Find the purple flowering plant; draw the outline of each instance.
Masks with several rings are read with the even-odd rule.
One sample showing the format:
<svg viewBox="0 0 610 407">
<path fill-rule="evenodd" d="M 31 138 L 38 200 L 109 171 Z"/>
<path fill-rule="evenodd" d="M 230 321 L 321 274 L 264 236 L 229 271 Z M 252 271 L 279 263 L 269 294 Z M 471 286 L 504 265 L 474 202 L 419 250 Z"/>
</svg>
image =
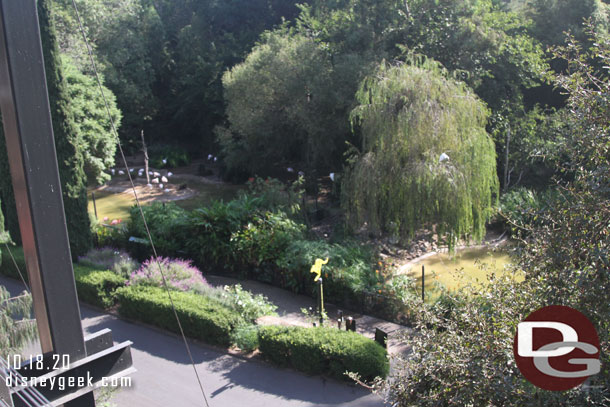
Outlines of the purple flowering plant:
<svg viewBox="0 0 610 407">
<path fill-rule="evenodd" d="M 181 291 L 199 291 L 210 286 L 202 275 L 200 270 L 193 266 L 191 260 L 177 259 L 172 259 L 164 257 L 158 257 L 157 259 L 151 258 L 142 263 L 139 269 L 131 273 L 126 285 L 130 286 L 134 285 L 163 286 L 163 280 L 160 269 L 161 269 L 169 287 Z"/>
</svg>

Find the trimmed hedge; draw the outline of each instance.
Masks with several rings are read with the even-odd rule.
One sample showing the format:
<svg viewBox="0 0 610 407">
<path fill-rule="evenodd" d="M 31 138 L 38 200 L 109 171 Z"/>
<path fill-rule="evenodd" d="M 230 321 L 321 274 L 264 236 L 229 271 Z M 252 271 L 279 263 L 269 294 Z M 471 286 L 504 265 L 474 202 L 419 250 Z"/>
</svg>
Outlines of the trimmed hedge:
<svg viewBox="0 0 610 407">
<path fill-rule="evenodd" d="M 238 326 L 246 323 L 243 318 L 230 309 L 215 301 L 192 292 L 186 292 L 172 291 L 172 298 L 184 330 L 185 335 L 209 343 L 228 347 L 231 343 L 231 333 Z M 123 316 L 145 322 L 176 333 L 180 333 L 166 292 L 163 288 L 137 286 L 138 287 L 120 287 L 116 292 L 119 304 L 119 313 Z"/>
<path fill-rule="evenodd" d="M 378 376 L 386 377 L 389 371 L 389 365 L 387 352 L 384 348 L 374 341 L 354 332 L 322 327 L 312 328 L 276 326 L 264 326 L 259 328 L 259 350 L 271 361 L 280 365 L 287 365 L 310 374 L 327 374 L 339 379 L 347 380 L 346 371 L 358 373 L 363 380 L 371 380 Z"/>
<path fill-rule="evenodd" d="M 108 270 L 104 271 L 90 267 L 78 265 L 74 265 L 75 281 L 79 299 L 84 302 L 102 308 L 107 308 L 113 306 L 116 302 L 115 290 L 125 284 L 125 279 L 113 272 Z"/>
</svg>

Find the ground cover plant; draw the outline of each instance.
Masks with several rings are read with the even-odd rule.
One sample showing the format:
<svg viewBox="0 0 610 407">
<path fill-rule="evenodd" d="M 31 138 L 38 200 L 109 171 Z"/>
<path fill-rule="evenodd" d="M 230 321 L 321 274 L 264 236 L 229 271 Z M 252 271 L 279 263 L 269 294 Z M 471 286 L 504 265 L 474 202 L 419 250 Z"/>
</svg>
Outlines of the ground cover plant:
<svg viewBox="0 0 610 407">
<path fill-rule="evenodd" d="M 78 263 L 87 266 L 89 266 L 104 270 L 110 270 L 119 276 L 128 277 L 132 272 L 138 268 L 138 263 L 129 256 L 126 252 L 109 247 L 103 247 L 98 249 L 96 248 L 90 250 L 84 255 L 78 257 Z"/>
</svg>

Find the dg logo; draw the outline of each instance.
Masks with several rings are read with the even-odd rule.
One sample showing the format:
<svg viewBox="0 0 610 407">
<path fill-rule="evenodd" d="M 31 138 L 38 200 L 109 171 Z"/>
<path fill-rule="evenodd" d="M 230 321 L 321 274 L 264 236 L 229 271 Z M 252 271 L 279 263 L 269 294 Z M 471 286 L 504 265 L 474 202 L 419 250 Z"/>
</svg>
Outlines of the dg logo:
<svg viewBox="0 0 610 407">
<path fill-rule="evenodd" d="M 547 306 L 534 312 L 518 325 L 513 348 L 517 366 L 526 379 L 536 386 L 546 390 L 561 391 L 570 389 L 579 386 L 589 377 L 600 372 L 599 349 L 600 349 L 599 338 L 593 325 L 582 313 L 566 306 Z"/>
</svg>

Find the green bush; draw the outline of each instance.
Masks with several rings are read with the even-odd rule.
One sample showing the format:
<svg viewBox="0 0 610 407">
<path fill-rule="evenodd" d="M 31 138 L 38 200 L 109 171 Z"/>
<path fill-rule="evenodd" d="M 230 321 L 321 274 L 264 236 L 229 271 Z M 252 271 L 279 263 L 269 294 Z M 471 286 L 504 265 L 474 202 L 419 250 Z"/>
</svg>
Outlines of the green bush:
<svg viewBox="0 0 610 407">
<path fill-rule="evenodd" d="M 178 257 L 178 252 L 182 250 L 184 236 L 180 232 L 187 223 L 187 212 L 174 203 L 161 203 L 157 202 L 150 205 L 143 206 L 142 209 L 145 217 L 156 248 L 159 255 Z M 138 208 L 137 206 L 133 206 L 130 210 L 130 219 L 127 225 L 127 235 L 147 239 L 147 233 Z M 129 252 L 141 261 L 152 256 L 152 251 L 149 246 L 145 246 L 139 243 L 128 244 Z"/>
<path fill-rule="evenodd" d="M 153 146 L 149 148 L 150 158 L 150 166 L 154 168 L 172 168 L 189 165 L 191 161 L 188 151 L 183 148 L 176 146 L 161 146 L 157 147 Z"/>
<path fill-rule="evenodd" d="M 547 190 L 540 192 L 522 187 L 511 190 L 500 197 L 500 215 L 507 223 L 512 233 L 529 229 L 532 226 L 540 226 L 543 218 L 542 214 L 550 208 L 559 198 L 559 194 L 555 191 L 551 190 Z"/>
<path fill-rule="evenodd" d="M 125 279 L 111 271 L 107 270 L 98 270 L 92 267 L 83 266 L 79 265 L 75 265 L 74 270 L 76 286 L 79 299 L 86 303 L 102 308 L 107 308 L 113 306 L 116 301 L 115 293 L 116 289 L 124 285 Z"/>
<path fill-rule="evenodd" d="M 191 161 L 191 158 L 187 150 L 178 146 L 160 145 L 158 146 L 151 146 L 148 150 L 150 157 L 150 165 L 154 168 L 173 168 L 175 167 L 189 165 Z"/>
<path fill-rule="evenodd" d="M 196 209 L 189 214 L 187 224 L 183 229 L 185 238 L 184 243 L 189 258 L 193 259 L 201 268 L 205 265 L 210 267 L 218 266 L 230 269 L 238 269 L 240 265 L 240 260 L 231 241 L 232 235 L 240 230 L 260 208 L 261 199 L 249 195 L 245 195 L 226 203 L 217 200 L 209 206 Z"/>
<path fill-rule="evenodd" d="M 244 318 L 218 302 L 195 293 L 172 291 L 172 299 L 186 336 L 212 344 L 227 346 L 231 345 L 231 333 L 238 326 L 245 324 Z M 173 332 L 180 333 L 175 319 L 167 293 L 164 289 L 155 287 L 124 287 L 117 290 L 117 295 L 119 303 L 119 313 L 123 316 L 145 322 Z"/>
<path fill-rule="evenodd" d="M 0 250 L 1 255 L 0 268 L 0 274 L 13 278 L 17 279 L 21 279 L 13 261 L 11 258 L 10 254 L 12 254 L 24 278 L 28 281 L 28 278 L 23 249 L 20 247 L 11 246 L 7 250 L 5 246 L 1 252 Z"/>
<path fill-rule="evenodd" d="M 111 270 L 117 275 L 128 278 L 131 273 L 138 268 L 139 265 L 126 253 L 111 247 L 91 248 L 84 256 L 78 256 L 78 262 L 80 265 L 89 266 L 101 270 Z"/>
<path fill-rule="evenodd" d="M 253 323 L 261 316 L 276 315 L 275 311 L 278 307 L 269 301 L 266 297 L 261 294 L 254 295 L 249 291 L 243 289 L 240 284 L 232 286 L 225 286 L 221 288 L 207 285 L 196 291 L 203 295 L 213 299 L 237 313 L 247 321 Z"/>
<path fill-rule="evenodd" d="M 292 215 L 296 215 L 301 210 L 300 206 L 302 202 L 304 193 L 303 186 L 305 179 L 300 174 L 297 180 L 289 184 L 287 184 L 277 179 L 268 177 L 264 179 L 258 176 L 250 178 L 247 183 L 248 187 L 248 193 L 261 199 L 261 207 L 271 211 L 282 210 Z"/>
<path fill-rule="evenodd" d="M 233 233 L 230 238 L 231 245 L 242 263 L 244 263 L 252 267 L 260 267 L 266 263 L 274 263 L 277 258 L 285 251 L 292 241 L 303 238 L 304 226 L 295 222 L 287 217 L 286 213 L 282 212 L 267 212 L 263 213 L 255 213 L 250 221 L 239 230 Z"/>
<path fill-rule="evenodd" d="M 322 327 L 314 328 L 274 326 L 265 326 L 259 328 L 259 349 L 270 360 L 281 365 L 289 365 L 310 374 L 326 374 L 339 379 L 347 379 L 346 371 L 357 373 L 364 380 L 371 380 L 377 377 L 386 377 L 389 371 L 389 364 L 386 350 L 374 341 L 354 332 Z"/>
<path fill-rule="evenodd" d="M 347 241 L 342 243 L 330 243 L 320 240 L 293 240 L 286 249 L 277 264 L 287 272 L 287 286 L 297 292 L 312 293 L 315 287 L 310 269 L 316 258 L 329 258 L 329 263 L 323 267 L 324 288 L 327 297 L 331 302 L 350 303 L 359 304 L 362 299 L 362 292 L 375 292 L 383 281 L 382 276 L 374 270 L 375 258 L 370 247 Z"/>
<path fill-rule="evenodd" d="M 101 308 L 107 308 L 115 304 L 114 291 L 124 284 L 125 279 L 110 271 L 82 265 L 75 264 L 74 269 L 76 286 L 79 299 L 85 302 Z M 21 279 L 7 250 L 2 250 L 2 261 L 0 264 L 0 274 L 17 279 Z M 10 249 L 24 277 L 28 282 L 28 276 L 22 247 L 11 247 Z"/>
<path fill-rule="evenodd" d="M 249 352 L 253 351 L 259 347 L 258 336 L 258 327 L 255 325 L 244 325 L 239 327 L 232 333 L 232 342 L 243 351 Z"/>
</svg>

